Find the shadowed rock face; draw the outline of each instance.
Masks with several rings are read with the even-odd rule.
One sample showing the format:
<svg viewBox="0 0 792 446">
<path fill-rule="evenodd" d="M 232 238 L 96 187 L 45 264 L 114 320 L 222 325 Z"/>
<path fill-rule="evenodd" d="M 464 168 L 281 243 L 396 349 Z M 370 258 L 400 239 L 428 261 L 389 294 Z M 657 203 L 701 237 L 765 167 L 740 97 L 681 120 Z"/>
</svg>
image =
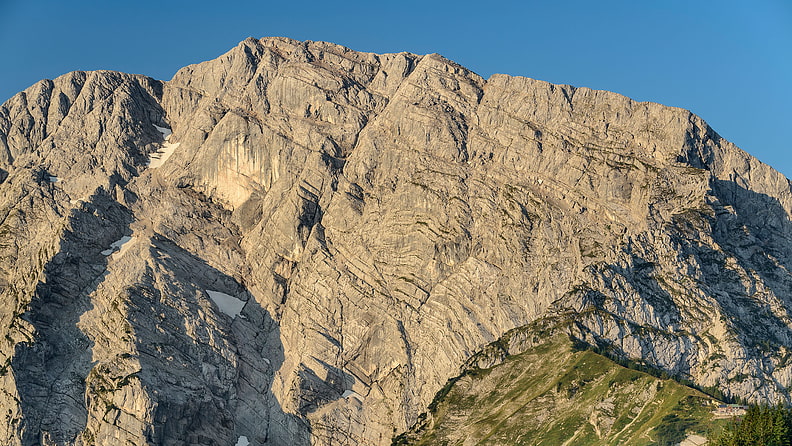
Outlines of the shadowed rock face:
<svg viewBox="0 0 792 446">
<path fill-rule="evenodd" d="M 507 331 L 547 315 L 571 318 L 579 337 L 710 387 L 751 399 L 789 400 L 792 268 L 789 180 L 725 141 L 690 111 L 633 101 L 617 94 L 498 74 L 487 80 L 437 55 L 359 53 L 330 43 L 250 38 L 216 60 L 183 68 L 168 82 L 114 72 L 72 73 L 36 84 L 0 106 L 0 362 L 0 401 L 6 416 L 0 428 L 3 444 L 233 444 L 243 435 L 253 444 L 384 444 L 413 423 L 439 388 L 472 354 Z M 233 319 L 213 303 L 206 290 L 222 292 L 247 302 Z M 149 156 L 164 146 L 159 127 L 174 131 L 167 141 L 172 153 L 160 167 L 148 167 Z"/>
</svg>

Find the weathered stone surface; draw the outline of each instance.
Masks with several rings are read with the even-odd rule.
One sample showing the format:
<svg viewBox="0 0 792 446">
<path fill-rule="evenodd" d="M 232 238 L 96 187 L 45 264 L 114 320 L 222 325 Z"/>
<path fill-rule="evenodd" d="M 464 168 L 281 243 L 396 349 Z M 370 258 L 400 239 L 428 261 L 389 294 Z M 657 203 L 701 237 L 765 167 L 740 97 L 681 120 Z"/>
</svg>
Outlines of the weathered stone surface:
<svg viewBox="0 0 792 446">
<path fill-rule="evenodd" d="M 752 399 L 789 399 L 790 285 L 792 196 L 788 179 L 725 141 L 690 111 L 633 101 L 618 94 L 501 75 L 486 80 L 439 55 L 358 53 L 330 43 L 250 38 L 216 60 L 183 68 L 168 82 L 113 72 L 72 73 L 33 86 L 0 106 L 0 333 L 2 407 L 8 412 L 0 430 L 3 444 L 233 444 L 243 435 L 253 444 L 389 444 L 392 434 L 408 429 L 439 388 L 472 354 L 507 331 L 549 314 L 575 319 L 580 336 L 707 386 Z M 205 291 L 219 291 L 247 302 L 241 314 L 233 319 L 218 309 Z M 148 156 L 164 143 L 158 127 L 172 129 L 173 154 L 160 167 L 147 167 Z M 131 239 L 110 256 L 101 254 L 124 236 Z"/>
</svg>

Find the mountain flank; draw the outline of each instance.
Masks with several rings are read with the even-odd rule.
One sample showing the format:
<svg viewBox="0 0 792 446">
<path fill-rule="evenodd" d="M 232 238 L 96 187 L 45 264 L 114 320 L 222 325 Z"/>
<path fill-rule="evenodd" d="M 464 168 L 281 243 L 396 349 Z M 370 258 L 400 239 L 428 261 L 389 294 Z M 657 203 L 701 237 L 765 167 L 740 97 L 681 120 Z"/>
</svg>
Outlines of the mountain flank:
<svg viewBox="0 0 792 446">
<path fill-rule="evenodd" d="M 660 379 L 643 372 L 623 367 L 570 338 L 561 328 L 542 320 L 512 331 L 469 359 L 462 374 L 448 382 L 410 430 L 394 438 L 393 445 L 448 445 L 452 444 L 479 445 L 612 445 L 677 445 L 689 439 L 716 438 L 729 420 L 725 417 L 716 417 L 716 411 L 722 402 L 670 379 Z"/>
</svg>

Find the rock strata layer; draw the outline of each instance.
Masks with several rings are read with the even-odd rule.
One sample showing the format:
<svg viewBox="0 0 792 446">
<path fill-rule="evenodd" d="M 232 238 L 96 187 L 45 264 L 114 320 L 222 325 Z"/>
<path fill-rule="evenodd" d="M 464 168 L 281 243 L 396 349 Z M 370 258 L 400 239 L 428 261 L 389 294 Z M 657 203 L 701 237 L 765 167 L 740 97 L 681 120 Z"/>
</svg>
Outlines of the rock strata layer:
<svg viewBox="0 0 792 446">
<path fill-rule="evenodd" d="M 633 101 L 618 94 L 501 75 L 486 79 L 438 55 L 358 53 L 332 43 L 249 38 L 218 59 L 183 68 L 168 82 L 108 71 L 76 72 L 37 83 L 0 106 L 0 404 L 7 414 L 0 426 L 0 442 L 11 445 L 234 444 L 243 436 L 252 444 L 384 445 L 415 422 L 440 388 L 476 352 L 508 331 L 546 316 L 572 319 L 580 338 L 708 387 L 755 401 L 788 401 L 792 374 L 792 296 L 792 196 L 788 179 L 718 136 L 704 121 L 686 110 Z M 220 294 L 227 305 L 244 305 L 239 313 L 217 305 Z"/>
</svg>

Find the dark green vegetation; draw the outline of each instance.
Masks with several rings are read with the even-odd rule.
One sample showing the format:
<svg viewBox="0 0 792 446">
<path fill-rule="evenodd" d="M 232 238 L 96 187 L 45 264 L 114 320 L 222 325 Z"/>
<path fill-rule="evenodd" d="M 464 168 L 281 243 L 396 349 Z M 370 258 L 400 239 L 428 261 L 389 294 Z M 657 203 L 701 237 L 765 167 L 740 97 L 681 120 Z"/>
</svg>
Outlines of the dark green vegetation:
<svg viewBox="0 0 792 446">
<path fill-rule="evenodd" d="M 450 380 L 411 430 L 393 439 L 394 445 L 564 445 L 675 445 L 691 434 L 709 437 L 720 431 L 726 420 L 713 420 L 712 410 L 717 401 L 701 392 L 669 379 L 661 379 L 644 372 L 625 367 L 590 349 L 580 349 L 564 334 L 557 332 L 519 354 L 506 356 L 501 363 L 490 368 L 469 367 L 459 376 Z"/>
<path fill-rule="evenodd" d="M 744 418 L 740 421 L 729 424 L 712 444 L 716 446 L 753 446 L 757 445 L 770 446 L 787 446 L 792 444 L 792 409 L 780 407 L 755 406 L 750 408 Z"/>
</svg>

